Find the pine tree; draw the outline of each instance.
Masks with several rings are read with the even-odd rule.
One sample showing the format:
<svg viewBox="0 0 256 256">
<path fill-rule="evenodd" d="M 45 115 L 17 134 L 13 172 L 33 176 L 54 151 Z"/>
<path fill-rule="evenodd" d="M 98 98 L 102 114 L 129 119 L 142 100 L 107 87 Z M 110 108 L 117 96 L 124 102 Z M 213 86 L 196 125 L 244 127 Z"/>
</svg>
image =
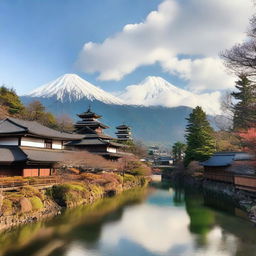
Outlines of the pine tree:
<svg viewBox="0 0 256 256">
<path fill-rule="evenodd" d="M 234 130 L 247 129 L 251 127 L 255 126 L 256 120 L 256 86 L 244 75 L 240 75 L 235 87 L 236 87 L 237 91 L 232 93 L 232 95 L 235 99 L 237 102 L 234 107 L 234 111 L 233 126 Z"/>
<path fill-rule="evenodd" d="M 197 106 L 192 112 L 187 120 L 188 120 L 188 124 L 186 128 L 186 132 L 187 148 L 185 154 L 185 158 L 184 162 L 186 166 L 192 161 L 194 160 L 198 161 L 202 161 L 207 159 L 214 153 L 215 149 L 215 145 L 213 135 L 213 130 L 210 125 L 208 121 L 204 112 L 201 107 Z"/>
</svg>

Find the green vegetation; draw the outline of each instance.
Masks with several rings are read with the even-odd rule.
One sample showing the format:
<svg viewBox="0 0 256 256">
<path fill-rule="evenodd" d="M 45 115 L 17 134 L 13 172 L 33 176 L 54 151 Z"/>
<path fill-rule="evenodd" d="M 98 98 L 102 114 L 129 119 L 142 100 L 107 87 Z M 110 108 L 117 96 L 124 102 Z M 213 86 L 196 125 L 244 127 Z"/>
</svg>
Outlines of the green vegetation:
<svg viewBox="0 0 256 256">
<path fill-rule="evenodd" d="M 151 169 L 145 164 L 137 160 L 132 160 L 127 162 L 124 168 L 125 173 L 127 173 L 136 176 L 147 176 L 151 174 Z"/>
<path fill-rule="evenodd" d="M 30 198 L 30 201 L 32 205 L 32 209 L 34 210 L 38 210 L 43 209 L 44 206 L 43 203 L 39 197 L 35 196 L 34 196 Z"/>
<path fill-rule="evenodd" d="M 185 144 L 181 142 L 177 142 L 173 145 L 172 150 L 172 151 L 175 161 L 176 162 L 177 162 L 181 161 L 186 149 L 186 144 Z"/>
<path fill-rule="evenodd" d="M 213 130 L 210 125 L 208 121 L 204 112 L 201 107 L 197 106 L 190 115 L 188 119 L 188 124 L 186 130 L 186 134 L 187 146 L 185 160 L 184 162 L 186 166 L 192 161 L 194 160 L 198 161 L 202 161 L 207 159 L 214 153 L 215 149 L 215 145 L 213 135 Z"/>
<path fill-rule="evenodd" d="M 21 101 L 19 97 L 13 89 L 10 89 L 5 86 L 0 86 L 0 118 L 3 118 L 7 116 L 11 116 L 31 121 L 36 121 L 50 128 L 56 129 L 58 130 L 70 132 L 73 128 L 72 119 L 67 116 L 68 115 L 63 115 L 57 118 L 51 113 L 46 111 L 45 106 L 38 101 L 31 102 L 28 106 L 24 106 Z"/>
<path fill-rule="evenodd" d="M 7 87 L 3 86 L 1 86 L 0 89 L 0 105 L 7 107 L 7 111 L 11 114 L 13 115 L 18 114 L 22 111 L 23 111 L 24 107 L 22 103 L 16 93 L 13 89 L 8 89 Z"/>
<path fill-rule="evenodd" d="M 255 84 L 253 84 L 245 75 L 241 75 L 240 74 L 239 79 L 236 83 L 236 87 L 237 91 L 231 94 L 237 102 L 234 107 L 234 109 L 233 126 L 234 130 L 247 129 L 251 127 L 253 122 L 254 123 L 255 123 L 256 117 L 256 111 L 255 107 L 256 101 L 256 97 Z"/>
</svg>

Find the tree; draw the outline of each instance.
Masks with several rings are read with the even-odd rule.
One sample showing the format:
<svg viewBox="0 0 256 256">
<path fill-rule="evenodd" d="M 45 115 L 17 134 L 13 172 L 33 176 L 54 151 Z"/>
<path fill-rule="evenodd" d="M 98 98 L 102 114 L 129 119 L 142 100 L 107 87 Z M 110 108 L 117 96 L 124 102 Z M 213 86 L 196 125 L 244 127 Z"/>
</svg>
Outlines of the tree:
<svg viewBox="0 0 256 256">
<path fill-rule="evenodd" d="M 36 121 L 46 126 L 51 128 L 56 129 L 58 128 L 58 124 L 56 119 L 54 115 L 52 113 L 48 112 L 45 111 L 45 108 L 43 104 L 39 101 L 33 101 L 26 107 L 22 113 L 22 118 L 23 118 L 30 121 Z"/>
<path fill-rule="evenodd" d="M 68 115 L 64 114 L 62 115 L 61 115 L 57 117 L 58 129 L 59 130 L 63 132 L 73 132 L 74 128 L 73 121 Z"/>
<path fill-rule="evenodd" d="M 251 77 L 255 77 L 256 73 L 256 15 L 255 17 L 254 15 L 250 21 L 250 26 L 247 34 L 248 38 L 247 40 L 240 44 L 237 44 L 230 49 L 225 51 L 221 54 L 224 60 L 227 67 L 233 72 L 237 75 L 244 74 Z"/>
<path fill-rule="evenodd" d="M 177 142 L 173 145 L 172 150 L 172 152 L 174 156 L 175 162 L 177 162 L 181 161 L 185 152 L 186 148 L 186 144 L 185 144 L 181 142 Z"/>
<path fill-rule="evenodd" d="M 215 149 L 215 145 L 213 135 L 213 130 L 210 125 L 208 121 L 204 112 L 201 107 L 197 106 L 192 112 L 187 119 L 188 120 L 188 124 L 186 128 L 186 132 L 187 148 L 185 152 L 185 158 L 184 162 L 186 166 L 192 161 L 194 160 L 198 161 L 202 161 L 207 159 L 214 153 Z"/>
<path fill-rule="evenodd" d="M 242 141 L 242 145 L 244 146 L 244 149 L 249 151 L 255 154 L 256 156 L 256 128 L 249 128 L 248 130 L 240 132 L 239 135 Z"/>
<path fill-rule="evenodd" d="M 16 115 L 20 113 L 24 108 L 24 106 L 20 100 L 16 93 L 13 89 L 8 89 L 7 87 L 3 86 L 1 86 L 0 89 L 0 105 L 4 106 L 6 107 L 8 112 L 12 115 Z"/>
<path fill-rule="evenodd" d="M 233 126 L 234 130 L 245 129 L 250 128 L 254 124 L 255 126 L 256 118 L 256 88 L 254 84 L 244 75 L 239 75 L 239 79 L 236 83 L 236 87 L 237 91 L 231 94 L 237 102 L 234 106 L 234 111 Z"/>
</svg>

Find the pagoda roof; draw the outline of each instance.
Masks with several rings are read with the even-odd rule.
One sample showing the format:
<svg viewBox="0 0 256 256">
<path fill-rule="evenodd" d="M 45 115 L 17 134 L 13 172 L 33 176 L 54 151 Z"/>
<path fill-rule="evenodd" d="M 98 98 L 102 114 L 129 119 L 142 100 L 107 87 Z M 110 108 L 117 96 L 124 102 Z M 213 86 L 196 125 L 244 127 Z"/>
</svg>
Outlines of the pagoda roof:
<svg viewBox="0 0 256 256">
<path fill-rule="evenodd" d="M 82 113 L 77 115 L 78 117 L 83 118 L 97 118 L 97 119 L 102 117 L 102 116 L 95 113 L 91 111 L 90 105 L 88 109 L 88 110 Z"/>
<path fill-rule="evenodd" d="M 52 129 L 42 125 L 35 121 L 27 121 L 19 119 L 9 117 L 0 121 L 0 136 L 15 135 L 30 135 L 36 137 L 40 137 L 53 139 L 68 140 L 78 140 L 82 138 L 81 135 L 62 132 Z"/>
<path fill-rule="evenodd" d="M 122 125 L 120 125 L 115 128 L 117 129 L 130 129 L 130 126 L 128 126 L 124 124 Z"/>
<path fill-rule="evenodd" d="M 90 126 L 97 127 L 101 127 L 105 129 L 110 127 L 107 127 L 109 126 L 103 124 L 103 123 L 96 121 L 91 120 L 93 121 L 85 121 L 84 120 L 76 122 L 75 127 L 89 126 L 90 128 Z"/>
</svg>

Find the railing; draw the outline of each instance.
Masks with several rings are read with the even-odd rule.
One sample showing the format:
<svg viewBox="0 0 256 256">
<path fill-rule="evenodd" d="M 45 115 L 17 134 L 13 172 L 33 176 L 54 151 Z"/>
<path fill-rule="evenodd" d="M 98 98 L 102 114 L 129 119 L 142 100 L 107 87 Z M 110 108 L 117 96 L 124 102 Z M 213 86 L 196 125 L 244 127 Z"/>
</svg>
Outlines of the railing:
<svg viewBox="0 0 256 256">
<path fill-rule="evenodd" d="M 10 179 L 0 178 L 0 191 L 4 191 L 13 189 L 17 189 L 22 187 L 30 185 L 30 186 L 34 186 L 38 187 L 43 186 L 49 186 L 60 183 L 61 181 L 60 177 L 56 176 L 52 176 L 54 177 L 40 178 L 36 178 L 20 179 Z"/>
</svg>

